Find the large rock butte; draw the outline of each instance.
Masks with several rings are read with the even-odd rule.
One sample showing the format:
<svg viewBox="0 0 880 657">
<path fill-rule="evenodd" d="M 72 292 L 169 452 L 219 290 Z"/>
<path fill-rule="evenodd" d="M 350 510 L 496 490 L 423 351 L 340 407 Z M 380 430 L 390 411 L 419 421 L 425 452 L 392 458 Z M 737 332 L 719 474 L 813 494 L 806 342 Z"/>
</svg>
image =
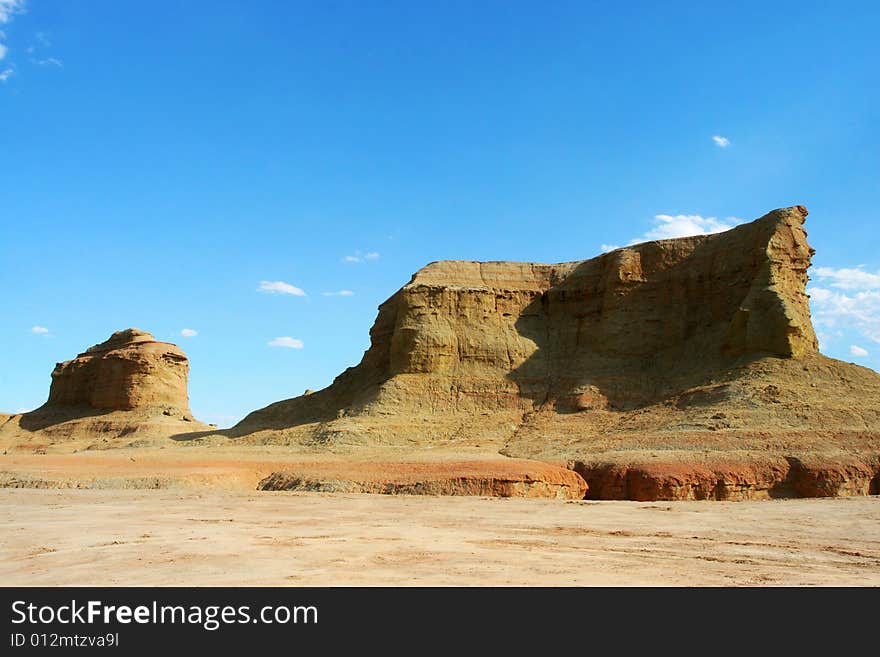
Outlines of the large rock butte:
<svg viewBox="0 0 880 657">
<path fill-rule="evenodd" d="M 803 226 L 806 210 L 799 206 L 776 211 L 726 233 L 646 243 L 614 251 L 590 260 L 552 265 L 526 263 L 446 261 L 431 263 L 379 308 L 379 315 L 371 331 L 371 346 L 360 364 L 340 375 L 328 389 L 252 412 L 239 426 L 241 430 L 280 429 L 319 420 L 332 420 L 341 412 L 348 416 L 397 416 L 416 410 L 437 417 L 553 408 L 558 411 L 625 410 L 653 403 L 742 359 L 755 356 L 800 357 L 817 353 L 818 345 L 811 323 L 805 286 L 811 253 Z"/>
<path fill-rule="evenodd" d="M 176 345 L 155 340 L 151 334 L 132 328 L 112 333 L 109 339 L 88 349 L 71 360 L 57 363 L 52 373 L 49 397 L 45 404 L 31 412 L 7 417 L 0 425 L 0 438 L 28 449 L 41 450 L 65 444 L 73 447 L 94 449 L 164 441 L 170 436 L 183 432 L 211 428 L 194 420 L 188 402 L 187 383 L 189 366 L 187 357 Z"/>
<path fill-rule="evenodd" d="M 177 345 L 156 341 L 151 334 L 132 328 L 112 333 L 109 339 L 86 350 L 74 359 L 57 364 L 52 373 L 52 381 L 47 406 L 70 405 L 85 405 L 102 410 L 129 410 L 156 407 L 189 415 L 187 383 L 189 365 L 187 357 Z"/>
<path fill-rule="evenodd" d="M 810 494 L 863 494 L 877 489 L 880 451 L 880 376 L 871 370 L 821 356 L 811 322 L 806 285 L 812 252 L 803 226 L 808 210 L 799 205 L 778 210 L 723 233 L 650 242 L 619 249 L 589 260 L 552 265 L 506 262 L 436 261 L 416 273 L 410 282 L 379 307 L 369 347 L 360 364 L 343 372 L 328 388 L 255 411 L 230 431 L 242 442 L 281 443 L 319 451 L 342 451 L 377 445 L 403 448 L 486 449 L 517 457 L 567 463 L 586 478 L 591 496 L 645 499 L 704 497 L 723 499 Z"/>
</svg>

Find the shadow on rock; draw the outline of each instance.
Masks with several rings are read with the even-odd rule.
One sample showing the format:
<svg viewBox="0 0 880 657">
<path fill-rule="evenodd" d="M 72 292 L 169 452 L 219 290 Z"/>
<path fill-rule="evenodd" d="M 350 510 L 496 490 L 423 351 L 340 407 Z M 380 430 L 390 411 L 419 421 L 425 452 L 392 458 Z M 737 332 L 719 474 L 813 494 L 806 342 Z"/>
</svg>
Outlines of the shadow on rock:
<svg viewBox="0 0 880 657">
<path fill-rule="evenodd" d="M 23 414 L 19 422 L 19 427 L 27 431 L 39 431 L 68 421 L 86 418 L 105 416 L 113 411 L 98 409 L 85 405 L 66 406 L 62 405 L 53 405 L 51 406 L 43 406 L 28 413 Z"/>
<path fill-rule="evenodd" d="M 602 408 L 628 411 L 653 404 L 677 393 L 723 378 L 723 373 L 761 357 L 775 354 L 767 348 L 743 348 L 734 319 L 752 290 L 762 253 L 741 253 L 742 262 L 731 263 L 718 256 L 719 242 L 710 240 L 694 241 L 685 255 L 669 258 L 669 243 L 653 242 L 617 251 L 580 263 L 526 307 L 514 325 L 519 333 L 536 344 L 538 349 L 507 377 L 519 386 L 520 394 L 541 405 L 551 401 L 560 413 Z M 717 262 L 734 271 L 717 270 Z"/>
</svg>

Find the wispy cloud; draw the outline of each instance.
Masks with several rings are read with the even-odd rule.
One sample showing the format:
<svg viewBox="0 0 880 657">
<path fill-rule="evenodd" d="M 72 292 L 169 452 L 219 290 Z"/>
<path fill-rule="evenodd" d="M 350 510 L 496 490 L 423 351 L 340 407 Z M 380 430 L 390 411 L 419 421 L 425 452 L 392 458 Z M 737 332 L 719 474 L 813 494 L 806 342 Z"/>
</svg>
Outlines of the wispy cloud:
<svg viewBox="0 0 880 657">
<path fill-rule="evenodd" d="M 847 290 L 875 290 L 880 289 L 880 272 L 874 273 L 866 271 L 862 265 L 854 268 L 842 268 L 818 267 L 813 272 L 813 277 L 826 282 L 830 287 Z"/>
<path fill-rule="evenodd" d="M 873 290 L 848 293 L 812 285 L 806 289 L 811 297 L 810 303 L 814 324 L 830 334 L 845 329 L 852 329 L 864 337 L 874 342 L 880 343 L 880 291 Z"/>
<path fill-rule="evenodd" d="M 731 143 L 729 139 L 723 136 L 717 135 L 713 135 L 712 139 L 717 146 L 721 148 L 727 148 Z"/>
<path fill-rule="evenodd" d="M 858 357 L 865 357 L 869 355 L 869 352 L 865 349 L 857 345 L 851 345 L 849 350 L 851 355 Z"/>
<path fill-rule="evenodd" d="M 41 326 L 34 326 L 31 328 L 31 332 L 35 334 L 44 335 L 48 335 L 49 333 L 49 329 L 45 327 Z"/>
<path fill-rule="evenodd" d="M 30 409 L 22 407 L 20 407 L 15 410 L 16 415 L 17 414 L 22 414 L 27 413 L 31 410 Z"/>
<path fill-rule="evenodd" d="M 333 292 L 322 292 L 323 296 L 331 297 L 332 296 L 341 296 L 345 297 L 354 295 L 353 291 L 343 289 L 345 290 L 341 290 Z"/>
<path fill-rule="evenodd" d="M 198 335 L 198 331 L 189 328 L 185 328 L 180 331 L 181 336 L 186 337 L 194 337 Z"/>
<path fill-rule="evenodd" d="M 15 14 L 23 13 L 25 4 L 24 0 L 0 0 L 0 24 L 5 24 L 10 22 Z M 6 33 L 0 30 L 0 60 L 4 60 L 10 49 L 1 41 L 6 39 Z M 14 68 L 10 66 L 0 71 L 0 82 L 6 83 L 14 73 Z"/>
<path fill-rule="evenodd" d="M 277 337 L 267 343 L 268 346 L 273 347 L 278 347 L 298 349 L 304 349 L 304 342 L 299 339 L 293 338 L 289 336 L 283 336 L 281 337 Z"/>
<path fill-rule="evenodd" d="M 52 44 L 46 32 L 39 31 L 33 34 L 36 42 L 31 44 L 25 49 L 30 63 L 37 66 L 63 68 L 63 60 L 53 56 L 37 56 L 38 50 L 51 48 Z M 0 26 L 11 22 L 15 15 L 24 13 L 27 0 L 0 0 Z M 0 70 L 0 83 L 7 83 L 16 72 L 16 66 L 12 63 Z M 6 38 L 6 32 L 0 30 L 0 60 L 5 59 L 11 50 L 4 42 Z"/>
<path fill-rule="evenodd" d="M 643 234 L 628 241 L 629 246 L 649 241 L 668 239 L 710 234 L 724 231 L 730 229 L 741 221 L 735 217 L 729 217 L 722 221 L 715 217 L 704 217 L 700 215 L 677 215 L 657 214 L 653 220 L 654 226 Z M 602 244 L 600 248 L 602 253 L 612 251 L 622 247 L 614 244 Z"/>
<path fill-rule="evenodd" d="M 256 291 L 269 294 L 283 294 L 297 296 L 307 296 L 304 290 L 289 283 L 282 281 L 261 281 Z"/>
<path fill-rule="evenodd" d="M 829 330 L 852 329 L 868 339 L 880 343 L 880 272 L 872 273 L 861 266 L 845 268 L 817 267 L 812 274 L 819 284 L 809 286 L 807 290 L 811 297 L 811 309 L 815 325 Z"/>
<path fill-rule="evenodd" d="M 0 0 L 0 24 L 4 24 L 10 22 L 13 16 L 24 12 L 26 2 L 23 0 Z"/>
<path fill-rule="evenodd" d="M 672 215 L 660 214 L 655 216 L 654 221 L 655 226 L 643 235 L 630 241 L 630 245 L 646 241 L 676 238 L 715 233 L 728 230 L 740 221 L 733 216 L 723 221 L 713 217 L 703 217 L 699 215 Z"/>
<path fill-rule="evenodd" d="M 347 255 L 342 258 L 343 262 L 352 264 L 373 261 L 380 259 L 380 254 L 375 251 L 371 251 L 363 253 L 358 250 L 352 255 Z"/>
</svg>

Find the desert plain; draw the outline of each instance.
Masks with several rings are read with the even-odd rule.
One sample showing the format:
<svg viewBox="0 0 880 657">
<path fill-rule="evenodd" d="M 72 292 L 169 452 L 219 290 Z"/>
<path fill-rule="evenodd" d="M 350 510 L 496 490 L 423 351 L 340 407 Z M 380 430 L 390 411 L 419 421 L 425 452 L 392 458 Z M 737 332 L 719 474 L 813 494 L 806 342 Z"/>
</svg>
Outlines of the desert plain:
<svg viewBox="0 0 880 657">
<path fill-rule="evenodd" d="M 337 493 L 267 492 L 219 490 L 136 490 L 0 489 L 0 579 L 5 585 L 302 586 L 588 586 L 879 586 L 880 579 L 880 499 L 873 497 L 727 502 L 569 501 L 513 498 L 401 496 Z"/>
</svg>

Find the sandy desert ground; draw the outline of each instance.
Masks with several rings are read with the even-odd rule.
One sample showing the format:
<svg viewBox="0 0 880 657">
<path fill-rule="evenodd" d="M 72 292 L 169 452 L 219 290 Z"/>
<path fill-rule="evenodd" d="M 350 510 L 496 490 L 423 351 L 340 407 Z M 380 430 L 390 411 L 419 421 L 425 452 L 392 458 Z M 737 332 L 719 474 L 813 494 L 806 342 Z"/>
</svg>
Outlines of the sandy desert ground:
<svg viewBox="0 0 880 657">
<path fill-rule="evenodd" d="M 217 490 L 74 490 L 4 489 L 0 491 L 0 580 L 5 585 L 492 585 L 880 585 L 880 497 L 734 502 L 609 502 L 457 497 L 394 496 Z"/>
</svg>

